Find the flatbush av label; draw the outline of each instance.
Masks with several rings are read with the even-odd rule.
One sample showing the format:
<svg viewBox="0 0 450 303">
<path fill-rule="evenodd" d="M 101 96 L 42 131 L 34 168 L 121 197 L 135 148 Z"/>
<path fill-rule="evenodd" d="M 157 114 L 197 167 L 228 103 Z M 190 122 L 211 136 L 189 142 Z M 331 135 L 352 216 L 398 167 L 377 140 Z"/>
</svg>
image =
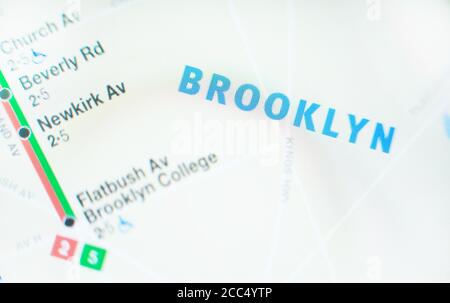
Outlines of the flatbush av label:
<svg viewBox="0 0 450 303">
<path fill-rule="evenodd" d="M 152 194 L 161 189 L 171 187 L 185 180 L 201 173 L 205 173 L 217 165 L 219 160 L 216 154 L 210 154 L 194 160 L 180 163 L 173 163 L 166 157 L 155 159 L 149 159 L 147 166 L 143 168 L 137 167 L 131 168 L 128 173 L 117 178 L 103 181 L 99 185 L 92 189 L 82 191 L 76 195 L 77 200 L 79 204 L 83 209 L 84 218 L 90 224 L 94 224 L 109 216 L 116 215 L 123 209 L 139 203 L 146 203 Z"/>
</svg>

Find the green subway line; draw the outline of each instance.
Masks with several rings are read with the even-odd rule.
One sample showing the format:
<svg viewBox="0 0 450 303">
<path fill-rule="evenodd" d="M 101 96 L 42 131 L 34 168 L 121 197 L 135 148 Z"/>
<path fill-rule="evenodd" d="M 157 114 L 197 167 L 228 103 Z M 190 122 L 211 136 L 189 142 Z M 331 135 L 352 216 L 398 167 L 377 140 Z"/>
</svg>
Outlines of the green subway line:
<svg viewBox="0 0 450 303">
<path fill-rule="evenodd" d="M 4 87 L 9 88 L 8 84 L 5 78 L 4 77 L 3 73 L 0 70 L 0 86 Z"/>
<path fill-rule="evenodd" d="M 29 139 L 29 141 L 44 171 L 47 176 L 64 211 L 66 215 L 75 218 L 75 215 L 60 185 L 52 169 L 34 135 L 32 130 Z M 13 93 L 10 99 L 11 106 L 17 118 L 22 126 L 27 126 L 31 131 L 31 128 Z M 0 85 L 3 87 L 10 89 L 10 88 L 2 72 L 0 70 Z"/>
</svg>

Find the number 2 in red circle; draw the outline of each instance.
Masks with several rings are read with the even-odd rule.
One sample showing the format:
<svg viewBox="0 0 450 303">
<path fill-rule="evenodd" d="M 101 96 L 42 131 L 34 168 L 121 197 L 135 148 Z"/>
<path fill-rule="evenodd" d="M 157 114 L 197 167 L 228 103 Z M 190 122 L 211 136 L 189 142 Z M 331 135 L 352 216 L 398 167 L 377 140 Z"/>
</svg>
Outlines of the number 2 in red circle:
<svg viewBox="0 0 450 303">
<path fill-rule="evenodd" d="M 52 249 L 51 255 L 65 260 L 68 260 L 74 256 L 77 245 L 78 242 L 69 238 L 64 237 L 60 236 L 57 235 Z"/>
</svg>

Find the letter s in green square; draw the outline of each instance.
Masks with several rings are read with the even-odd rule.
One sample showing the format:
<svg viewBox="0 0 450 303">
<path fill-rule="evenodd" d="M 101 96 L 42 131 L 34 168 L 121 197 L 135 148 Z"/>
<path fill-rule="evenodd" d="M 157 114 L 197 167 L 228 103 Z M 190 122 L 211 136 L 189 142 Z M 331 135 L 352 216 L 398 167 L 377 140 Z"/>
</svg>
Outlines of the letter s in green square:
<svg viewBox="0 0 450 303">
<path fill-rule="evenodd" d="M 104 249 L 86 244 L 83 249 L 81 257 L 80 262 L 81 265 L 95 270 L 101 270 L 103 266 L 105 258 L 107 251 Z"/>
</svg>

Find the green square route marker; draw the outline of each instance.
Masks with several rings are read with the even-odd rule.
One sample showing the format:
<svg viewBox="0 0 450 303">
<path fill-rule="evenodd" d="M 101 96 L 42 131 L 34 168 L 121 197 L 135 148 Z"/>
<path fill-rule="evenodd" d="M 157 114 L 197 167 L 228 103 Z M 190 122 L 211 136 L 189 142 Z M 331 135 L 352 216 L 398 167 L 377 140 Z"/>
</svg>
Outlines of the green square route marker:
<svg viewBox="0 0 450 303">
<path fill-rule="evenodd" d="M 100 271 L 102 269 L 105 258 L 107 251 L 104 249 L 86 244 L 83 249 L 81 257 L 80 262 L 81 265 L 92 269 Z"/>
</svg>

